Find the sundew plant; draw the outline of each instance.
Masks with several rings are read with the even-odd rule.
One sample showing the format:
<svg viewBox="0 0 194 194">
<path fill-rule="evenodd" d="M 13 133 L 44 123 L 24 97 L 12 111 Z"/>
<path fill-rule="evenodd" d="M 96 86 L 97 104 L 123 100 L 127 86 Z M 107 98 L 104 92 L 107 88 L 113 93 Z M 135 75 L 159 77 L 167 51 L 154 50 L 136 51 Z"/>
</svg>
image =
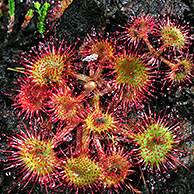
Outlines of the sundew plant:
<svg viewBox="0 0 194 194">
<path fill-rule="evenodd" d="M 182 167 L 188 169 L 187 164 L 182 162 L 182 156 L 186 157 L 190 155 L 189 151 L 182 146 L 188 137 L 186 133 L 188 120 L 180 115 L 178 111 L 173 111 L 176 107 L 170 108 L 166 107 L 158 111 L 154 104 L 157 100 L 159 95 L 163 95 L 167 87 L 169 95 L 181 87 L 192 86 L 194 77 L 193 72 L 194 68 L 192 48 L 193 31 L 190 25 L 181 19 L 176 19 L 171 15 L 160 15 L 156 17 L 146 14 L 130 17 L 125 25 L 118 25 L 115 33 L 107 33 L 99 29 L 91 29 L 92 32 L 86 32 L 83 41 L 78 37 L 78 42 L 69 42 L 64 36 L 60 39 L 50 38 L 49 31 L 59 21 L 67 8 L 74 2 L 63 0 L 57 4 L 36 2 L 26 12 L 21 28 L 24 32 L 31 22 L 36 22 L 36 33 L 42 40 L 31 48 L 19 53 L 17 61 L 8 70 L 17 75 L 17 89 L 9 92 L 13 101 L 14 113 L 19 120 L 19 129 L 13 129 L 13 133 L 4 134 L 8 142 L 8 146 L 0 150 L 7 157 L 3 162 L 3 172 L 14 169 L 16 177 L 12 187 L 8 192 L 22 191 L 31 194 L 38 184 L 41 188 L 43 193 L 60 193 L 64 192 L 81 193 L 121 193 L 125 190 L 130 193 L 142 193 L 141 183 L 145 185 L 152 177 L 156 177 L 156 172 L 162 176 Z"/>
</svg>

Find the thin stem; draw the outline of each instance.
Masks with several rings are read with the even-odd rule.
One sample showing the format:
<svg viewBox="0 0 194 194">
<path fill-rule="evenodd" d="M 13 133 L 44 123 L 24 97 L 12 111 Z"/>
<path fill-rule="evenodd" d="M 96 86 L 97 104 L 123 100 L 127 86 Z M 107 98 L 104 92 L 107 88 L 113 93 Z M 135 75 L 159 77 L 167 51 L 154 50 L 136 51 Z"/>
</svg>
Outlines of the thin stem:
<svg viewBox="0 0 194 194">
<path fill-rule="evenodd" d="M 141 176 L 143 180 L 143 181 L 147 194 L 150 194 L 150 192 L 145 180 L 145 177 L 144 177 L 142 169 L 140 165 L 139 164 L 139 168 L 141 172 Z"/>
<path fill-rule="evenodd" d="M 83 150 L 83 144 L 84 146 L 83 137 L 83 129 L 79 127 L 77 130 L 76 137 L 76 153 L 82 152 Z"/>
<path fill-rule="evenodd" d="M 148 49 L 149 49 L 151 53 L 155 54 L 158 58 L 159 56 L 159 55 L 151 44 L 149 40 L 147 39 L 149 38 L 145 38 L 143 39 L 148 47 Z"/>
<path fill-rule="evenodd" d="M 168 60 L 162 56 L 159 56 L 159 57 L 161 60 L 163 62 L 169 66 L 169 67 L 173 68 L 175 65 Z"/>
<path fill-rule="evenodd" d="M 80 146 L 82 150 L 82 152 L 87 153 L 88 151 L 88 149 L 90 141 L 90 130 L 86 128 L 85 128 L 81 130 L 80 131 L 80 137 L 79 135 L 80 140 L 78 141 L 81 141 L 81 145 L 78 145 L 77 143 L 77 147 Z M 78 139 L 78 136 L 77 137 Z"/>
<path fill-rule="evenodd" d="M 114 86 L 113 85 L 109 87 L 107 87 L 103 90 L 99 92 L 100 96 L 102 96 L 107 93 L 111 92 L 113 90 Z"/>
<path fill-rule="evenodd" d="M 148 48 L 150 51 L 152 53 L 156 56 L 160 58 L 160 60 L 166 64 L 170 67 L 173 68 L 175 65 L 168 60 L 162 56 L 161 57 L 161 52 L 156 51 L 152 45 L 151 45 L 150 41 L 146 38 L 144 38 L 144 40 L 146 44 L 148 47 Z"/>
<path fill-rule="evenodd" d="M 103 150 L 102 146 L 99 139 L 100 138 L 98 134 L 96 132 L 94 135 L 94 143 L 97 149 L 98 155 L 104 156 L 105 154 Z"/>
<path fill-rule="evenodd" d="M 93 100 L 95 109 L 98 109 L 99 107 L 100 100 L 100 96 L 99 92 L 95 91 L 94 90 L 94 95 Z"/>
<path fill-rule="evenodd" d="M 78 79 L 83 81 L 84 82 L 89 82 L 87 81 L 91 78 L 89 76 L 75 72 L 73 72 L 73 75 Z"/>
</svg>

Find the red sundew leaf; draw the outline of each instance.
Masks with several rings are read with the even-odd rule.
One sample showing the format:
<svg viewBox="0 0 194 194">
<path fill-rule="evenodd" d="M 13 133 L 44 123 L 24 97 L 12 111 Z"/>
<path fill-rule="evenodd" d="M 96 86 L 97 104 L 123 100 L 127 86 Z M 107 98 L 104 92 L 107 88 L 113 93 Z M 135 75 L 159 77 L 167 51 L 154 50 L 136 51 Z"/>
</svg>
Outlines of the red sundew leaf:
<svg viewBox="0 0 194 194">
<path fill-rule="evenodd" d="M 38 134 L 36 127 L 30 126 L 29 130 L 24 124 L 25 131 L 20 129 L 19 133 L 12 136 L 11 137 L 7 136 L 10 142 L 9 146 L 13 149 L 13 151 L 1 150 L 8 153 L 6 166 L 4 170 L 13 168 L 15 167 L 18 171 L 17 177 L 19 176 L 14 186 L 21 184 L 23 190 L 28 185 L 32 183 L 33 185 L 31 193 L 36 182 L 39 182 L 42 187 L 44 185 L 46 189 L 57 180 L 58 169 L 60 169 L 59 162 L 57 155 L 54 150 L 62 141 L 57 139 L 53 134 L 51 137 L 50 131 L 43 131 L 41 128 Z"/>
</svg>

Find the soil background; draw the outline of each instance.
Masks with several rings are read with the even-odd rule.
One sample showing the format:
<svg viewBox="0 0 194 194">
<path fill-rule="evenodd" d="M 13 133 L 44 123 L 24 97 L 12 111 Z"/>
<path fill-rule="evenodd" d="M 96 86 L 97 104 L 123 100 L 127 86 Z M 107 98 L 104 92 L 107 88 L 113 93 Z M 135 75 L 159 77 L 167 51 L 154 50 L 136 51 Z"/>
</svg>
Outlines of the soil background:
<svg viewBox="0 0 194 194">
<path fill-rule="evenodd" d="M 37 17 L 34 17 L 26 29 L 22 31 L 21 28 L 26 12 L 32 4 L 31 0 L 25 1 L 20 1 L 16 0 L 15 20 L 12 33 L 7 33 L 8 18 L 8 14 L 5 8 L 3 15 L 0 19 L 0 149 L 5 149 L 9 146 L 4 135 L 12 134 L 12 131 L 16 129 L 20 121 L 13 107 L 13 101 L 10 97 L 18 93 L 13 89 L 17 89 L 16 84 L 17 79 L 21 74 L 7 69 L 8 67 L 12 68 L 20 66 L 18 55 L 25 51 L 29 51 L 32 47 L 37 45 L 45 40 L 50 40 L 53 38 L 60 42 L 63 38 L 69 42 L 74 42 L 78 40 L 83 40 L 93 29 L 101 29 L 105 32 L 112 33 L 118 30 L 119 25 L 125 25 L 128 18 L 133 15 L 149 14 L 156 17 L 162 13 L 165 14 L 172 13 L 173 17 L 177 18 L 181 17 L 188 21 L 193 28 L 194 24 L 194 0 L 103 0 L 73 0 L 73 2 L 65 11 L 62 17 L 51 24 L 46 24 L 47 31 L 43 37 L 36 29 Z M 166 180 L 154 179 L 145 183 L 141 180 L 137 188 L 145 194 L 153 193 L 160 194 L 168 193 L 177 194 L 194 194 L 194 157 L 191 153 L 188 157 L 183 157 L 182 162 L 188 167 L 190 171 L 182 167 L 178 167 L 178 169 L 169 171 L 169 176 Z M 175 89 L 169 93 L 168 88 L 164 89 L 163 94 L 158 94 L 157 99 L 153 99 L 150 103 L 155 105 L 156 109 L 163 110 L 168 106 L 172 109 L 176 108 L 180 117 L 185 118 L 189 120 L 188 125 L 190 137 L 186 144 L 192 152 L 193 150 L 193 131 L 194 119 L 193 115 L 194 105 L 194 85 L 190 84 L 180 90 Z M 2 170 L 6 161 L 6 154 L 1 152 L 0 155 L 0 193 L 3 194 L 7 193 L 9 189 L 13 187 L 13 183 L 16 179 L 16 173 L 8 170 L 4 171 Z M 30 192 L 30 185 L 22 192 L 19 185 L 11 192 L 15 194 L 25 194 Z M 37 183 L 32 193 L 35 194 L 44 193 L 44 192 Z M 130 192 L 127 190 L 122 190 L 118 193 L 126 194 Z M 151 184 L 156 180 L 154 184 L 154 191 Z M 63 193 L 69 193 L 68 189 Z M 116 193 L 114 190 L 112 193 Z"/>
</svg>

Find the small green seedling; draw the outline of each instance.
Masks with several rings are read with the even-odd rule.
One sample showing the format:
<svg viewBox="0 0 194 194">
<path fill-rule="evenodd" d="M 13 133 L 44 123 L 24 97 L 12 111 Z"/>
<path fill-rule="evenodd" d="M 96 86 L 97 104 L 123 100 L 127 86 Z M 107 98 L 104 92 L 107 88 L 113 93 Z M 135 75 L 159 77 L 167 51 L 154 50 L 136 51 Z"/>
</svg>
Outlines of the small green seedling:
<svg viewBox="0 0 194 194">
<path fill-rule="evenodd" d="M 35 9 L 36 7 L 36 11 L 39 15 L 38 17 L 39 21 L 39 24 L 38 22 L 37 27 L 40 33 L 43 34 L 45 31 L 45 26 L 44 22 L 47 14 L 48 8 L 49 10 L 50 4 L 47 2 L 45 2 L 42 6 L 41 8 L 41 4 L 39 2 L 35 2 L 34 5 Z"/>
<path fill-rule="evenodd" d="M 30 18 L 28 17 L 33 17 L 33 14 L 34 10 L 30 9 L 29 9 L 25 17 Z"/>
<path fill-rule="evenodd" d="M 8 28 L 8 33 L 11 33 L 13 28 L 15 17 L 15 1 L 13 0 L 8 0 L 9 10 L 9 20 L 7 28 Z"/>
<path fill-rule="evenodd" d="M 25 19 L 21 27 L 22 30 L 24 30 L 27 26 L 34 15 L 33 12 L 34 14 L 34 10 L 33 9 L 29 9 L 25 16 Z"/>
<path fill-rule="evenodd" d="M 9 10 L 10 19 L 13 19 L 15 14 L 15 1 L 13 0 L 8 0 Z"/>
</svg>

